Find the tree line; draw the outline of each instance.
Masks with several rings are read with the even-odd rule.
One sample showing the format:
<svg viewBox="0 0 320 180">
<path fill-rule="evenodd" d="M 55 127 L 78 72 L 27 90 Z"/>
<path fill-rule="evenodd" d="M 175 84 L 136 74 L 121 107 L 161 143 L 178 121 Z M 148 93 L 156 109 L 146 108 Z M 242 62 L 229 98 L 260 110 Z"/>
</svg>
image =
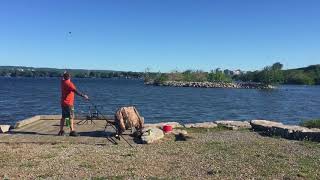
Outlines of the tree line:
<svg viewBox="0 0 320 180">
<path fill-rule="evenodd" d="M 287 84 L 310 85 L 320 85 L 320 65 L 313 65 L 303 68 L 285 70 L 281 69 L 284 68 L 282 64 L 278 62 L 270 66 L 265 67 L 263 70 L 257 71 L 247 72 L 238 76 L 233 77 L 233 79 L 248 82 L 248 81 L 253 82 L 258 82 L 266 84 Z"/>
<path fill-rule="evenodd" d="M 49 68 L 37 68 L 19 67 L 15 67 L 9 66 L 11 67 L 0 67 L 0 76 L 7 77 L 32 77 L 36 78 L 41 77 L 61 77 L 63 73 L 65 70 Z M 68 70 L 73 77 L 78 78 L 142 78 L 144 77 L 144 73 L 138 72 L 125 72 L 119 71 L 87 70 Z"/>
</svg>

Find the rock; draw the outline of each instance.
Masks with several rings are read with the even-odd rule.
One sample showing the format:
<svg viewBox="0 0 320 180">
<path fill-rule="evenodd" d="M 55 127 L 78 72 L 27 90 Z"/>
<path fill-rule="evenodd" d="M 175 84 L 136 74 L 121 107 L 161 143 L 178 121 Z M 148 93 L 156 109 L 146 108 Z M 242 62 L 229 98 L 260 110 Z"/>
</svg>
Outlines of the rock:
<svg viewBox="0 0 320 180">
<path fill-rule="evenodd" d="M 163 129 L 161 128 L 165 125 L 169 125 L 173 127 L 171 128 L 183 127 L 180 123 L 176 122 L 161 122 L 163 123 L 149 124 L 144 124 L 144 127 L 157 127 Z"/>
<path fill-rule="evenodd" d="M 233 130 L 244 129 L 250 129 L 251 127 L 250 123 L 247 121 L 234 121 L 227 120 L 223 121 L 216 121 L 214 122 L 221 126 L 226 127 Z"/>
<path fill-rule="evenodd" d="M 178 129 L 174 129 L 172 132 L 173 135 L 175 135 L 175 141 L 186 141 L 191 138 L 189 137 L 187 131 L 185 130 Z"/>
<path fill-rule="evenodd" d="M 282 123 L 272 121 L 264 120 L 252 120 L 251 122 L 250 120 L 250 125 L 251 125 L 253 130 L 258 131 L 263 131 L 267 133 L 272 130 L 272 127 L 279 127 L 283 125 Z"/>
<path fill-rule="evenodd" d="M 0 125 L 0 133 L 5 133 L 9 131 L 10 127 L 10 125 Z"/>
<path fill-rule="evenodd" d="M 252 120 L 250 123 L 252 127 L 253 130 L 261 132 L 264 134 L 272 136 L 273 135 L 280 136 L 284 138 L 296 140 L 303 140 L 320 141 L 320 129 L 311 129 L 299 126 L 289 125 L 284 125 L 284 124 L 272 121 L 264 120 Z"/>
<path fill-rule="evenodd" d="M 202 123 L 197 123 L 185 124 L 184 127 L 189 128 L 213 128 L 217 127 L 217 124 L 213 122 L 204 122 Z"/>
<path fill-rule="evenodd" d="M 175 135 L 184 134 L 182 135 L 187 135 L 187 131 L 185 130 L 177 129 L 173 129 L 173 131 L 171 133 Z"/>
<path fill-rule="evenodd" d="M 154 127 L 149 127 L 151 128 L 145 128 L 143 129 L 143 133 L 141 137 L 141 139 L 144 143 L 148 144 L 153 143 L 163 138 L 164 136 L 164 134 L 162 130 L 158 128 Z"/>
</svg>

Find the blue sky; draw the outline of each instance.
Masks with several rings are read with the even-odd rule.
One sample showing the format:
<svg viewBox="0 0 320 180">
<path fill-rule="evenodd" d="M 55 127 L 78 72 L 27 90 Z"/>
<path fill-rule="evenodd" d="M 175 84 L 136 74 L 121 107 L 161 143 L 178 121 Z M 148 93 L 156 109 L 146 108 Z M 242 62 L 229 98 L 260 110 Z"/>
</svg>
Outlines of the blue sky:
<svg viewBox="0 0 320 180">
<path fill-rule="evenodd" d="M 162 71 L 194 69 L 208 70 L 218 68 L 252 70 L 259 69 L 278 61 L 282 62 L 287 69 L 320 63 L 320 0 L 314 0 L 98 0 L 0 0 L 0 65 L 18 65 L 40 67 L 71 68 L 121 70 L 130 71 L 143 71 L 148 67 L 153 71 Z"/>
</svg>

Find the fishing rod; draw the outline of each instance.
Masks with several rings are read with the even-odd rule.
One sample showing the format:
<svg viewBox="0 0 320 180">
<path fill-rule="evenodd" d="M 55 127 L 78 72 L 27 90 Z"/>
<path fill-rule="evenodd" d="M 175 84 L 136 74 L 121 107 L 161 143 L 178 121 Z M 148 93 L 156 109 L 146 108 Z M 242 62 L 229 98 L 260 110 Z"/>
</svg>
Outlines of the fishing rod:
<svg viewBox="0 0 320 180">
<path fill-rule="evenodd" d="M 94 103 L 89 99 L 88 98 L 88 102 L 96 109 L 97 113 L 101 115 L 104 120 L 106 120 L 108 126 L 109 124 L 116 132 L 118 131 L 116 127 L 114 127 L 114 125 L 108 121 L 108 120 L 100 111 L 97 107 L 95 103 Z M 121 135 L 123 134 L 116 134 L 119 135 L 131 148 L 135 148 Z"/>
</svg>

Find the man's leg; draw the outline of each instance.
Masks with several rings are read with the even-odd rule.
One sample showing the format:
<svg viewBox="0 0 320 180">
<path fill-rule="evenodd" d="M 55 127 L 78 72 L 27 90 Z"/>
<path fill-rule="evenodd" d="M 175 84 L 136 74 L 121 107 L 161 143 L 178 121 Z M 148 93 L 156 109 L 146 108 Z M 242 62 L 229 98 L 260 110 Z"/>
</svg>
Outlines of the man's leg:
<svg viewBox="0 0 320 180">
<path fill-rule="evenodd" d="M 74 126 L 74 119 L 72 119 L 74 118 L 70 119 L 70 131 L 75 131 Z"/>
<path fill-rule="evenodd" d="M 70 124 L 70 131 L 75 131 L 74 126 L 74 107 L 72 106 L 70 106 L 69 109 Z"/>
<path fill-rule="evenodd" d="M 63 116 L 60 121 L 60 131 L 63 131 L 64 126 L 65 122 L 65 118 Z"/>
<path fill-rule="evenodd" d="M 62 106 L 61 107 L 62 113 L 62 117 L 60 121 L 60 130 L 58 134 L 59 136 L 60 134 L 60 136 L 64 134 L 63 128 L 64 128 L 65 119 L 66 115 L 66 108 Z"/>
<path fill-rule="evenodd" d="M 79 136 L 79 134 L 75 131 L 74 124 L 74 107 L 72 106 L 69 107 L 70 113 L 70 136 Z"/>
</svg>

